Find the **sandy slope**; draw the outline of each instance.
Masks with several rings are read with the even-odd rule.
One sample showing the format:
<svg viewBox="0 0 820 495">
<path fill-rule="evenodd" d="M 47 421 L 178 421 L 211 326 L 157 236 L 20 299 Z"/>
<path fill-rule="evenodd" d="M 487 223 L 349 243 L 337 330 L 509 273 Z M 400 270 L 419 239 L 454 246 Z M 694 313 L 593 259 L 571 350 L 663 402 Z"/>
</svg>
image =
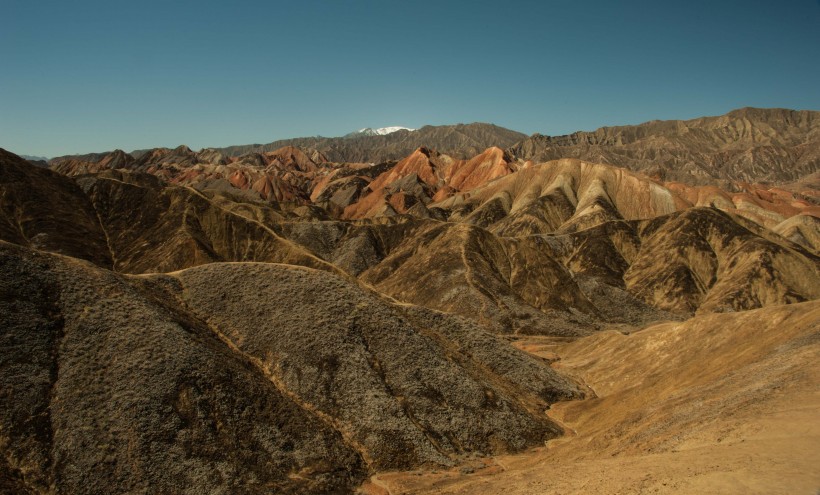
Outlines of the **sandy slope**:
<svg viewBox="0 0 820 495">
<path fill-rule="evenodd" d="M 476 460 L 469 465 L 445 472 L 381 473 L 376 480 L 391 493 L 501 493 L 510 494 L 553 493 L 816 493 L 820 486 L 820 311 L 820 301 L 738 313 L 701 316 L 685 322 L 656 325 L 628 335 L 608 331 L 568 343 L 540 337 L 519 341 L 517 345 L 535 354 L 558 360 L 554 366 L 577 377 L 595 391 L 597 399 L 560 403 L 548 411 L 550 416 L 563 422 L 569 434 L 527 454 Z M 371 483 L 364 488 L 378 491 Z"/>
</svg>

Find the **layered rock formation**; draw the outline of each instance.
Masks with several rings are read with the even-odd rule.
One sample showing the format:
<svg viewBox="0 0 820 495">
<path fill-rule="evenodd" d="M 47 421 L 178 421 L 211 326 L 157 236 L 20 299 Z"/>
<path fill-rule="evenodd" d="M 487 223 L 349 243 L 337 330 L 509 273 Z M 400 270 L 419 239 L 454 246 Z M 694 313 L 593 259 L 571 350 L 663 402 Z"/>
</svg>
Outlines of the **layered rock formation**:
<svg viewBox="0 0 820 495">
<path fill-rule="evenodd" d="M 501 149 L 493 148 L 470 160 L 459 160 L 422 148 L 400 162 L 378 167 L 321 165 L 294 148 L 263 155 L 295 185 L 299 180 L 303 204 L 264 201 L 237 187 L 211 187 L 198 175 L 204 166 L 142 159 L 142 169 L 153 173 L 111 170 L 77 177 L 74 182 L 9 158 L 6 169 L 49 176 L 76 195 L 59 199 L 76 215 L 84 211 L 85 218 L 72 225 L 85 225 L 90 234 L 71 241 L 80 243 L 71 254 L 126 273 L 167 272 L 218 261 L 250 261 L 288 263 L 350 275 L 399 300 L 464 316 L 501 333 L 582 334 L 613 324 L 633 325 L 705 311 L 739 310 L 818 298 L 817 231 L 813 207 L 795 198 L 785 207 L 789 192 L 755 200 L 753 211 L 720 189 L 663 185 L 626 170 L 569 159 L 534 165 L 511 163 Z M 10 229 L 5 239 L 28 246 L 32 237 L 65 239 L 72 232 L 55 223 L 51 214 L 20 198 L 7 207 L 6 225 L 15 225 L 14 215 L 30 217 L 42 232 Z M 758 219 L 762 209 L 772 221 L 799 212 L 769 229 L 740 215 Z M 180 148 L 173 154 L 198 160 L 197 155 Z M 157 179 L 167 173 L 178 186 Z M 32 178 L 18 188 L 32 187 Z M 59 251 L 43 243 L 34 246 Z"/>
</svg>

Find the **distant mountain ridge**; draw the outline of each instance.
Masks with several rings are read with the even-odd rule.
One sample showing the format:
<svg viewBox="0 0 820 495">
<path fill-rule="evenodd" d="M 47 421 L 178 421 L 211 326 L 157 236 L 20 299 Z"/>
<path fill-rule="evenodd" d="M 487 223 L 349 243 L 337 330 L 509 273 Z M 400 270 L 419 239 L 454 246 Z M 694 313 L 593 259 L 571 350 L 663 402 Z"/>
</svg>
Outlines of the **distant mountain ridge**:
<svg viewBox="0 0 820 495">
<path fill-rule="evenodd" d="M 688 120 L 651 121 L 636 125 L 603 127 L 591 132 L 578 132 L 561 136 L 547 136 L 536 134 L 512 146 L 508 151 L 516 158 L 540 162 L 562 158 L 574 158 L 636 170 L 665 181 L 675 181 L 699 185 L 731 181 L 752 182 L 756 181 L 779 182 L 794 181 L 820 171 L 820 111 L 747 108 L 732 111 L 722 116 L 704 117 Z"/>
<path fill-rule="evenodd" d="M 136 160 L 126 154 L 113 154 L 95 165 L 68 160 L 43 171 L 8 153 L 1 153 L 0 239 L 24 246 L 71 255 L 126 273 L 171 272 L 205 263 L 231 261 L 287 263 L 346 273 L 395 299 L 463 316 L 497 332 L 556 333 L 574 334 L 599 325 L 602 318 L 621 325 L 667 317 L 657 311 L 686 314 L 740 310 L 819 298 L 818 276 L 820 207 L 783 190 L 754 188 L 736 195 L 711 187 L 674 188 L 621 168 L 569 159 L 540 163 L 512 162 L 505 150 L 495 147 L 464 161 L 422 147 L 401 161 L 374 166 L 330 163 L 291 146 L 266 154 L 248 154 L 235 161 L 180 148 L 159 149 Z"/>
<path fill-rule="evenodd" d="M 472 123 L 440 126 L 425 126 L 416 130 L 406 130 L 402 129 L 383 135 L 366 135 L 338 137 L 309 137 L 279 140 L 271 143 L 234 146 L 216 149 L 227 156 L 239 156 L 253 152 L 262 153 L 271 151 L 287 146 L 316 149 L 333 162 L 351 162 L 378 163 L 402 159 L 420 147 L 432 148 L 459 158 L 466 158 L 480 153 L 491 146 L 506 148 L 526 138 L 525 134 L 488 123 Z"/>
<path fill-rule="evenodd" d="M 41 156 L 22 155 L 18 155 L 25 159 L 30 161 L 34 161 L 38 162 L 43 161 L 41 162 L 46 162 L 50 159 L 49 158 Z"/>
<path fill-rule="evenodd" d="M 469 159 L 492 147 L 505 149 L 511 160 L 541 162 L 564 158 L 573 158 L 627 168 L 665 182 L 679 182 L 691 185 L 717 185 L 724 188 L 734 188 L 733 182 L 764 182 L 780 184 L 795 182 L 820 173 L 820 112 L 803 110 L 744 108 L 719 116 L 687 120 L 651 121 L 635 125 L 603 127 L 591 132 L 581 131 L 561 136 L 527 135 L 491 124 L 479 123 L 424 127 L 414 130 L 400 128 L 386 134 L 377 134 L 393 128 L 371 129 L 374 135 L 352 133 L 342 137 L 306 137 L 280 140 L 269 143 L 203 149 L 197 153 L 199 162 L 214 163 L 217 156 L 225 161 L 255 153 L 270 153 L 285 147 L 295 147 L 333 163 L 381 163 L 401 160 L 420 148 L 432 149 L 457 159 Z M 110 153 L 91 153 L 86 155 L 55 157 L 48 162 L 52 165 L 70 160 L 95 163 Z M 129 156 L 138 159 L 157 150 L 135 150 Z"/>
</svg>

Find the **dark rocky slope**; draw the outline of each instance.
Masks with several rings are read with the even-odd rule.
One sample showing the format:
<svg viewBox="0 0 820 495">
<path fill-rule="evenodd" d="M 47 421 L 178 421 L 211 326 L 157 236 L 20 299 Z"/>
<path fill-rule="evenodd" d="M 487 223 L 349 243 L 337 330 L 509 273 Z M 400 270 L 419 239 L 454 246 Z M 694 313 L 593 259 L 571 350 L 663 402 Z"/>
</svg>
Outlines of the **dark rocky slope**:
<svg viewBox="0 0 820 495">
<path fill-rule="evenodd" d="M 24 491 L 111 492 L 150 490 L 193 493 L 214 490 L 254 492 L 337 492 L 350 490 L 369 469 L 448 464 L 461 454 L 510 452 L 538 443 L 561 432 L 542 412 L 551 402 L 582 396 L 580 389 L 548 367 L 466 321 L 424 309 L 393 304 L 333 274 L 288 265 L 215 263 L 172 274 L 126 278 L 85 262 L 0 242 L 0 297 L 4 353 L 0 366 L 4 399 L 0 404 L 0 435 L 5 452 L 0 474 L 3 485 Z"/>
<path fill-rule="evenodd" d="M 55 252 L 91 261 L 101 266 L 112 267 L 112 261 L 104 233 L 92 203 L 75 181 L 53 171 L 32 165 L 15 155 L 0 148 L 0 239 L 37 249 Z"/>
</svg>

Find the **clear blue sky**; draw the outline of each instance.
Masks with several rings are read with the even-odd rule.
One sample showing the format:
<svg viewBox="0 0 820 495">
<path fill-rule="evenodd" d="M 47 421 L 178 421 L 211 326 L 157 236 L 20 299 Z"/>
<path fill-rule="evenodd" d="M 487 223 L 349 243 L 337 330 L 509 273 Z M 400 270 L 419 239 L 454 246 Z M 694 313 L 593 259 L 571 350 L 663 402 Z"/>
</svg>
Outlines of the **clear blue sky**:
<svg viewBox="0 0 820 495">
<path fill-rule="evenodd" d="M 282 138 L 315 135 L 336 136 L 366 126 L 445 124 L 483 120 L 528 133 L 561 134 L 603 126 L 719 114 L 744 106 L 820 109 L 820 0 L 722 1 L 512 1 L 240 1 L 78 1 L 0 0 L 0 146 L 21 154 L 52 155 L 187 144 L 193 148 L 267 142 Z"/>
</svg>

